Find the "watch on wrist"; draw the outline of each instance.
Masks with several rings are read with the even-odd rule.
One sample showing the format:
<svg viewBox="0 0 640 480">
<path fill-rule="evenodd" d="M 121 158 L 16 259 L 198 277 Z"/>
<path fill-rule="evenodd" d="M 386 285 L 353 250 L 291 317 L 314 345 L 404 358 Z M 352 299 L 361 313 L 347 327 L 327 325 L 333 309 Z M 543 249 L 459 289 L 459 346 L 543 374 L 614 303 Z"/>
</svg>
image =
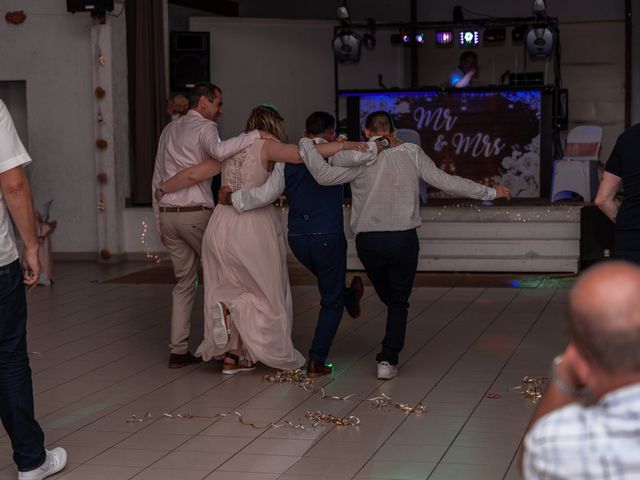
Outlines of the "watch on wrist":
<svg viewBox="0 0 640 480">
<path fill-rule="evenodd" d="M 378 140 L 384 149 L 386 149 L 390 147 L 391 145 L 390 140 L 386 137 L 382 137 L 378 139 Z"/>
<path fill-rule="evenodd" d="M 225 204 L 228 205 L 232 205 L 232 192 L 230 191 L 226 193 L 225 198 Z"/>
</svg>

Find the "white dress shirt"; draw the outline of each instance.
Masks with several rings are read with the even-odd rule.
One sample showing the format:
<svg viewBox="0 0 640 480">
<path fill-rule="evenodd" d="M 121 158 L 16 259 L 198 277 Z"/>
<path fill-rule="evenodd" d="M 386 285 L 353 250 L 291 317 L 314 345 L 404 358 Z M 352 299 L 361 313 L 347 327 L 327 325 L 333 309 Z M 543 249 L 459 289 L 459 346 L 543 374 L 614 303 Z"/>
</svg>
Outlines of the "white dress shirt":
<svg viewBox="0 0 640 480">
<path fill-rule="evenodd" d="M 370 165 L 351 168 L 344 168 L 332 166 L 324 162 L 311 141 L 303 138 L 300 142 L 300 153 L 313 177 L 320 185 L 332 185 L 351 182 L 352 201 L 351 226 L 354 233 L 377 231 L 403 231 L 418 227 L 421 223 L 419 211 L 419 179 L 450 194 L 491 201 L 496 195 L 495 189 L 461 177 L 450 175 L 439 169 L 419 146 L 407 142 L 396 147 L 385 150 L 379 154 L 377 160 Z"/>
<path fill-rule="evenodd" d="M 210 156 L 221 162 L 261 138 L 257 130 L 220 142 L 216 123 L 207 119 L 191 108 L 187 114 L 169 123 L 162 132 L 159 142 L 152 183 L 152 193 L 156 190 L 158 186 L 182 170 L 197 165 Z M 164 195 L 158 203 L 153 196 L 153 205 L 157 226 L 159 222 L 159 206 L 179 207 L 202 206 L 213 208 L 214 204 L 211 189 L 211 179 L 209 178 L 195 185 Z"/>
<path fill-rule="evenodd" d="M 285 189 L 284 163 L 280 162 L 276 165 L 268 180 L 262 186 L 247 190 L 238 190 L 232 193 L 231 197 L 234 208 L 239 212 L 260 208 L 273 203 L 282 195 Z M 377 148 L 374 142 L 369 142 L 368 147 L 368 151 L 364 152 L 349 150 L 343 150 L 337 153 L 328 159 L 329 164 L 344 167 L 352 167 L 370 164 L 376 160 L 377 152 Z M 329 143 L 321 138 L 313 138 L 313 144 Z"/>
</svg>

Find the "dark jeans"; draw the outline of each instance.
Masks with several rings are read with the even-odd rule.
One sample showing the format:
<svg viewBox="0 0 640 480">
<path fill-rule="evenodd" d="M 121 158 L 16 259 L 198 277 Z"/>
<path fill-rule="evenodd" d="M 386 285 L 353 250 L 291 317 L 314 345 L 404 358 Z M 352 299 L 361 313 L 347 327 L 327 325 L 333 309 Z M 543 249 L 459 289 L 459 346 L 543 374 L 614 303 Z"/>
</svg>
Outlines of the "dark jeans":
<svg viewBox="0 0 640 480">
<path fill-rule="evenodd" d="M 350 288 L 345 288 L 346 264 L 346 240 L 343 234 L 322 234 L 320 235 L 289 235 L 288 241 L 292 251 L 298 260 L 317 277 L 321 300 L 321 307 L 318 321 L 309 354 L 310 360 L 320 363 L 325 363 L 330 347 L 340 323 L 345 305 L 349 308 L 355 304 L 355 292 Z"/>
<path fill-rule="evenodd" d="M 404 345 L 409 303 L 408 300 L 411 293 L 417 267 L 419 248 L 419 243 L 416 229 L 406 231 L 384 232 L 363 232 L 358 234 L 356 238 L 356 246 L 358 255 L 379 298 L 387 307 L 386 333 L 382 343 L 382 349 L 375 359 L 379 362 L 386 361 L 393 365 L 398 364 L 398 356 Z"/>
<path fill-rule="evenodd" d="M 32 384 L 26 341 L 26 323 L 27 317 L 26 296 L 19 260 L 0 268 L 0 416 L 2 423 L 10 438 L 14 452 L 13 458 L 20 471 L 34 470 L 43 464 L 46 457 L 43 432 L 34 417 L 34 408 Z"/>
</svg>

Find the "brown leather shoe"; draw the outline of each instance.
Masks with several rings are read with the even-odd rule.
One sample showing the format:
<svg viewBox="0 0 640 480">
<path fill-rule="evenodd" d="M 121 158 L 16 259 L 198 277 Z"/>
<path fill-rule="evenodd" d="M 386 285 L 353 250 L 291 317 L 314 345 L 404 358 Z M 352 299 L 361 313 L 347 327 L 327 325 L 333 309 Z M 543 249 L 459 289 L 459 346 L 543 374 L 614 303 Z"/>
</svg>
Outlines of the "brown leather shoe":
<svg viewBox="0 0 640 480">
<path fill-rule="evenodd" d="M 193 355 L 189 352 L 183 354 L 170 354 L 169 361 L 169 368 L 174 369 L 181 368 L 190 365 L 200 363 L 202 362 L 202 359 Z"/>
<path fill-rule="evenodd" d="M 360 276 L 354 276 L 351 282 L 350 286 L 355 292 L 355 306 L 346 309 L 350 317 L 354 318 L 358 318 L 361 314 L 360 300 L 363 296 L 364 292 L 364 286 L 362 280 Z"/>
<path fill-rule="evenodd" d="M 307 376 L 310 378 L 314 378 L 322 376 L 331 374 L 333 370 L 331 366 L 321 363 L 315 362 L 310 360 L 307 365 Z"/>
</svg>

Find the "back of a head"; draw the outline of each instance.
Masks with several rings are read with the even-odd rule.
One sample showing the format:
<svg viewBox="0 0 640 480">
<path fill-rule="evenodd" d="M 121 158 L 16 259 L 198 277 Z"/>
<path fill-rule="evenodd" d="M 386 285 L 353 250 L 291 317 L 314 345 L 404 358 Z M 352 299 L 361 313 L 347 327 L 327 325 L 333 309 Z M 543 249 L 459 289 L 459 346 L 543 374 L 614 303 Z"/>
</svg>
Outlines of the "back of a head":
<svg viewBox="0 0 640 480">
<path fill-rule="evenodd" d="M 330 113 L 321 111 L 316 111 L 311 114 L 306 120 L 305 126 L 305 130 L 310 134 L 316 136 L 323 134 L 330 130 L 335 130 L 335 118 Z"/>
<path fill-rule="evenodd" d="M 284 119 L 277 110 L 276 108 L 270 105 L 261 105 L 253 109 L 246 123 L 245 132 L 248 132 L 254 130 L 262 130 L 270 133 L 280 140 L 281 142 L 286 143 L 287 139 L 286 131 L 284 123 Z"/>
<path fill-rule="evenodd" d="M 593 267 L 581 276 L 572 289 L 569 299 L 569 326 L 573 342 L 584 357 L 589 361 L 610 374 L 623 373 L 640 373 L 640 267 L 621 261 L 611 261 Z"/>
<path fill-rule="evenodd" d="M 204 96 L 212 101 L 215 96 L 216 91 L 222 92 L 218 86 L 208 82 L 201 82 L 193 86 L 189 93 L 189 108 L 196 108 L 198 104 L 201 97 Z"/>
<path fill-rule="evenodd" d="M 392 133 L 395 129 L 392 117 L 388 112 L 384 111 L 376 111 L 369 114 L 366 118 L 364 127 L 372 132 L 379 134 L 387 134 Z"/>
<path fill-rule="evenodd" d="M 470 61 L 477 62 L 477 55 L 475 52 L 471 51 L 464 51 L 460 56 L 460 60 L 459 58 L 460 63 L 467 61 Z"/>
</svg>

